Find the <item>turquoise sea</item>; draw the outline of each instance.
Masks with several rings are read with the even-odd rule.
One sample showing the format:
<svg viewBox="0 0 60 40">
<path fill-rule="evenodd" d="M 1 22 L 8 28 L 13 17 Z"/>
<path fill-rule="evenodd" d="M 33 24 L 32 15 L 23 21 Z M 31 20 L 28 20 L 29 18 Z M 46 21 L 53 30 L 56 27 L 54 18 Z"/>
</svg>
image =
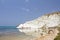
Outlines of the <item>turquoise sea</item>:
<svg viewBox="0 0 60 40">
<path fill-rule="evenodd" d="M 16 27 L 17 26 L 0 26 L 0 33 L 5 33 L 16 32 L 18 31 Z"/>
<path fill-rule="evenodd" d="M 19 32 L 19 30 L 15 27 L 17 26 L 0 26 L 0 40 L 25 40 L 32 39 L 32 36 L 25 35 L 24 33 Z"/>
<path fill-rule="evenodd" d="M 6 34 L 4 35 L 15 34 L 21 34 L 21 35 L 25 33 L 18 32 L 20 31 L 15 27 L 17 26 L 0 26 L 0 35 L 4 34 L 2 35 Z"/>
</svg>

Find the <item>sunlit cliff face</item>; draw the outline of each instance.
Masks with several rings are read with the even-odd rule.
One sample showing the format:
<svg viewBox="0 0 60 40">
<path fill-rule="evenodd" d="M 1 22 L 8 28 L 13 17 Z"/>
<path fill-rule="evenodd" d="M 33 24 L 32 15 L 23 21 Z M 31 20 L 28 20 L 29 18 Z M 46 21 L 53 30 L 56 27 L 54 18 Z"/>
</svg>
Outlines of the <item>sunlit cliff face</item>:
<svg viewBox="0 0 60 40">
<path fill-rule="evenodd" d="M 18 28 L 20 32 L 25 32 L 23 33 L 29 34 L 30 32 L 30 35 L 35 33 L 39 34 L 37 33 L 41 34 L 40 33 L 46 34 L 48 32 L 44 32 L 44 30 L 48 31 L 48 28 L 51 27 L 55 27 L 59 25 L 60 25 L 60 12 L 57 12 L 55 13 L 44 15 L 34 20 L 25 22 L 24 24 L 20 24 L 17 28 Z M 45 28 L 43 31 L 42 27 L 46 27 Z"/>
</svg>

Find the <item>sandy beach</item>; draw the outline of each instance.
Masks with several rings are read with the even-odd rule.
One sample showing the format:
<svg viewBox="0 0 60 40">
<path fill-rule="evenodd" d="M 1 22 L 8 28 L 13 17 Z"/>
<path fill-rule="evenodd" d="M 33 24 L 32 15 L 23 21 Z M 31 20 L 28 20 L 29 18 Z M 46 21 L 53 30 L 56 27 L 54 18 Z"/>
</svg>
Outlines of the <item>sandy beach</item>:
<svg viewBox="0 0 60 40">
<path fill-rule="evenodd" d="M 1 34 L 0 36 L 0 40 L 29 40 L 33 38 L 30 36 L 29 36 L 22 34 L 18 35 L 20 34 Z"/>
</svg>

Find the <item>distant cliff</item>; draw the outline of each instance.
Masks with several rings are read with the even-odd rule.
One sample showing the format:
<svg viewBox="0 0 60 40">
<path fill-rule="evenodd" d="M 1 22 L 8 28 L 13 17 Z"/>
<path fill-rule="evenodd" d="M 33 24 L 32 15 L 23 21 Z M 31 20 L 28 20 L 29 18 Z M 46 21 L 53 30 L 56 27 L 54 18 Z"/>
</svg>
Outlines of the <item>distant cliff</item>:
<svg viewBox="0 0 60 40">
<path fill-rule="evenodd" d="M 45 35 L 50 33 L 51 30 L 53 32 L 51 33 L 56 32 L 53 30 L 58 30 L 55 28 L 60 27 L 60 12 L 53 12 L 53 13 L 42 15 L 42 16 L 30 21 L 25 22 L 24 24 L 20 24 L 17 28 L 18 28 L 20 32 L 23 32 L 27 35 L 31 35 L 35 37 L 41 36 L 39 37 L 44 36 L 45 36 Z M 56 35 L 58 33 L 57 31 Z"/>
</svg>

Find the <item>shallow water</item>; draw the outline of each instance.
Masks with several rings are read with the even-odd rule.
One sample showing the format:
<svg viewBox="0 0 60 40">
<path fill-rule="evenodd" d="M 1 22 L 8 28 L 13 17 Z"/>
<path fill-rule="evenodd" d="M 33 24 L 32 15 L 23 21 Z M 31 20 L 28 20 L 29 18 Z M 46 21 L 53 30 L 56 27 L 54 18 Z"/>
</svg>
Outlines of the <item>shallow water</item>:
<svg viewBox="0 0 60 40">
<path fill-rule="evenodd" d="M 0 26 L 0 40 L 29 40 L 33 38 L 34 37 L 26 35 L 23 33 L 19 32 L 17 28 L 15 27 L 17 26 Z"/>
</svg>

